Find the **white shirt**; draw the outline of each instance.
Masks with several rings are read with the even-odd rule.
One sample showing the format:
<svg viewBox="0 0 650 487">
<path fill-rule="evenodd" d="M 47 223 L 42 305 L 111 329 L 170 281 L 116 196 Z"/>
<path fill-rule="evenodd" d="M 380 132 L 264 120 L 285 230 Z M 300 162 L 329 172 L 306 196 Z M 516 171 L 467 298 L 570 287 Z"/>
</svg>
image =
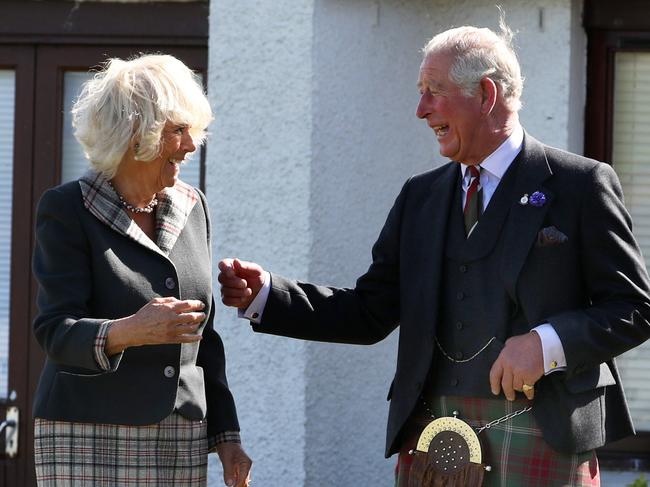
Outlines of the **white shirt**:
<svg viewBox="0 0 650 487">
<path fill-rule="evenodd" d="M 482 206 L 484 212 L 487 207 L 503 176 L 521 150 L 524 136 L 522 127 L 518 124 L 511 134 L 496 150 L 483 160 L 480 165 L 482 169 L 480 179 L 482 190 Z M 566 360 L 562 344 L 557 333 L 551 324 L 545 323 L 532 329 L 541 338 L 545 374 L 566 369 Z M 267 301 L 271 283 L 270 273 L 265 272 L 263 285 L 258 294 L 246 310 L 238 310 L 239 317 L 247 319 L 254 323 L 259 324 Z M 463 191 L 462 206 L 464 207 L 468 187 L 471 179 L 468 175 L 467 165 L 461 164 L 463 179 L 462 187 Z"/>
<path fill-rule="evenodd" d="M 523 130 L 521 126 L 517 125 L 513 132 L 497 149 L 481 162 L 480 166 L 482 169 L 480 179 L 480 183 L 482 190 L 482 209 L 485 210 L 499 183 L 505 173 L 521 150 L 523 143 Z M 471 178 L 469 177 L 468 166 L 461 163 L 463 198 L 462 208 L 464 206 L 467 193 Z"/>
</svg>

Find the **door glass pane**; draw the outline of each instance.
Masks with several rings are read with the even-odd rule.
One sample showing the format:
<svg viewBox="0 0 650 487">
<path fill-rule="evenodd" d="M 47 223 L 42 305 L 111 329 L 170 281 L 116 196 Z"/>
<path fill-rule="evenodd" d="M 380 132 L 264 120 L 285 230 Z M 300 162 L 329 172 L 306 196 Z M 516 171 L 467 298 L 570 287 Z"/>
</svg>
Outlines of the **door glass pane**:
<svg viewBox="0 0 650 487">
<path fill-rule="evenodd" d="M 62 149 L 62 183 L 75 180 L 85 173 L 89 166 L 82 149 L 73 134 L 71 110 L 74 102 L 80 93 L 84 82 L 92 77 L 92 73 L 86 72 L 77 72 L 67 71 L 64 76 L 64 99 L 63 103 L 64 115 Z M 196 187 L 200 187 L 200 169 L 201 153 L 198 151 L 186 158 L 187 163 L 181 167 L 180 178 L 185 182 Z"/>
<path fill-rule="evenodd" d="M 78 179 L 90 167 L 80 144 L 75 139 L 73 134 L 71 110 L 74 101 L 78 96 L 81 91 L 82 84 L 87 80 L 91 78 L 93 74 L 86 72 L 66 72 L 64 76 L 64 92 L 63 105 L 64 121 L 63 126 L 61 182 L 66 182 Z"/>
<path fill-rule="evenodd" d="M 11 294 L 10 284 L 11 280 L 10 270 L 11 258 L 11 242 L 13 181 L 14 151 L 15 87 L 15 72 L 11 70 L 0 70 L 0 146 L 9 159 L 0 164 L 0 398 L 5 399 L 7 395 L 8 379 L 9 326 Z"/>
<path fill-rule="evenodd" d="M 650 264 L 650 53 L 632 52 L 616 53 L 615 64 L 614 111 L 613 136 L 613 166 L 619 176 L 624 191 L 625 203 L 632 216 L 635 235 L 640 245 L 647 264 Z M 650 340 L 627 353 L 618 360 L 632 416 L 638 430 L 650 431 Z"/>
</svg>

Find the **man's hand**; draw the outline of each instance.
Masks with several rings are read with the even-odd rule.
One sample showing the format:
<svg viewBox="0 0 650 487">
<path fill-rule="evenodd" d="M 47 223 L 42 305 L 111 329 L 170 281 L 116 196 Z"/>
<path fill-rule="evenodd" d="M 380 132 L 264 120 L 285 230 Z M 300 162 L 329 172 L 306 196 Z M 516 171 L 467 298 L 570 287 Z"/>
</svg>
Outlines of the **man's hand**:
<svg viewBox="0 0 650 487">
<path fill-rule="evenodd" d="M 248 487 L 250 480 L 249 476 L 252 464 L 252 460 L 246 454 L 239 443 L 227 442 L 216 445 L 217 452 L 223 467 L 224 483 L 230 487 Z"/>
<path fill-rule="evenodd" d="M 262 267 L 255 263 L 251 262 L 241 261 L 237 258 L 233 259 L 222 259 L 218 264 L 220 272 L 218 276 L 218 280 L 221 284 L 221 291 L 222 301 L 225 305 L 242 309 L 246 309 L 255 298 L 263 285 L 264 271 Z"/>
<path fill-rule="evenodd" d="M 490 380 L 491 390 L 494 395 L 499 395 L 502 388 L 507 399 L 511 401 L 515 400 L 515 391 L 522 391 L 530 401 L 534 396 L 534 385 L 544 375 L 542 343 L 539 335 L 534 331 L 529 333 L 512 337 L 507 340 L 503 349 L 490 370 Z"/>
</svg>

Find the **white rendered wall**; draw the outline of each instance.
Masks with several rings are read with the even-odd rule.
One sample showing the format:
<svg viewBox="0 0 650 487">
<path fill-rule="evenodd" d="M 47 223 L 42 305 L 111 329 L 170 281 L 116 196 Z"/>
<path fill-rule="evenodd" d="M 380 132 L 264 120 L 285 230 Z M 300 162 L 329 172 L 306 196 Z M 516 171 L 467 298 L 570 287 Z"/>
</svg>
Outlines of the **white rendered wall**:
<svg viewBox="0 0 650 487">
<path fill-rule="evenodd" d="M 493 1 L 352 0 L 211 0 L 209 90 L 217 118 L 212 127 L 207 152 L 207 191 L 215 224 L 213 235 L 215 259 L 236 255 L 292 277 L 339 286 L 351 286 L 370 263 L 370 249 L 405 178 L 442 163 L 431 130 L 414 116 L 418 95 L 415 84 L 421 59 L 419 50 L 434 33 L 464 23 L 497 28 L 498 16 Z M 221 307 L 217 321 L 226 345 L 229 378 L 237 401 L 245 446 L 254 460 L 254 483 L 267 487 L 392 486 L 393 460 L 383 460 L 387 411 L 386 392 L 394 371 L 397 335 L 373 347 L 309 343 L 252 333 L 247 323 L 234 319 L 234 313 Z M 526 80 L 522 121 L 527 130 L 539 139 L 562 148 L 581 150 L 584 71 L 584 37 L 580 28 L 578 0 L 502 0 L 510 27 L 519 31 L 517 43 Z M 221 484 L 221 470 L 212 465 L 211 485 Z"/>
<path fill-rule="evenodd" d="M 253 259 L 276 271 L 305 277 L 308 273 L 311 238 L 309 204 L 311 160 L 312 74 L 311 70 L 312 0 L 213 0 L 211 4 L 209 60 L 209 93 L 215 116 L 207 149 L 206 186 L 213 218 L 213 262 L 227 256 Z M 234 319 L 234 311 L 220 306 L 215 323 L 224 339 L 228 361 L 228 378 L 237 402 L 245 447 L 255 462 L 255 483 L 261 486 L 304 486 L 306 343 L 252 333 L 247 322 Z M 211 458 L 210 485 L 223 485 L 220 469 Z"/>
</svg>

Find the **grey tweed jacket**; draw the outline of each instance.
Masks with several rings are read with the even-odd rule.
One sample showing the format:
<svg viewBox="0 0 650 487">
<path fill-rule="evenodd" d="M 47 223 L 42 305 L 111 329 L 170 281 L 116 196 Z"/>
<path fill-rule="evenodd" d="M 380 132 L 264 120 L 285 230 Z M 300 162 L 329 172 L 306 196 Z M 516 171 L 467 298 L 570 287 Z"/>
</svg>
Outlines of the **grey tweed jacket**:
<svg viewBox="0 0 650 487">
<path fill-rule="evenodd" d="M 133 425 L 154 424 L 176 410 L 190 419 L 208 419 L 208 437 L 227 431 L 239 431 L 234 401 L 227 385 L 223 344 L 213 327 L 214 313 L 211 278 L 210 223 L 205 197 L 201 192 L 181 182 L 163 191 L 157 211 L 157 243 L 152 242 L 126 214 L 115 194 L 100 175 L 91 172 L 82 179 L 45 191 L 38 206 L 33 270 L 39 284 L 38 315 L 34 322 L 34 334 L 47 356 L 36 394 L 33 411 L 35 417 L 53 420 Z M 131 315 L 153 298 L 166 296 L 204 301 L 207 318 L 198 331 L 204 335 L 200 343 L 132 347 L 108 361 L 104 355 L 100 330 L 105 321 Z"/>
</svg>

